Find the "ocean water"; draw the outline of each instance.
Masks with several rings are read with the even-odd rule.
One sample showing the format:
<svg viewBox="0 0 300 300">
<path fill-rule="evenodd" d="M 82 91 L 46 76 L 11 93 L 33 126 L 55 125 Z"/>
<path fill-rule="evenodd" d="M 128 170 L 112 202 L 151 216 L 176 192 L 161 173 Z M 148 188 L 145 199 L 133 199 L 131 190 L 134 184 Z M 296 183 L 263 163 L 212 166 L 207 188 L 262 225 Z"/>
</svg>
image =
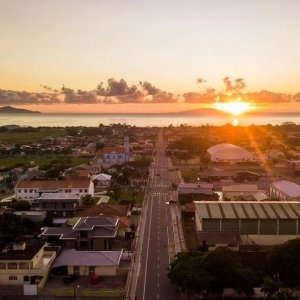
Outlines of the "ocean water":
<svg viewBox="0 0 300 300">
<path fill-rule="evenodd" d="M 208 124 L 211 125 L 238 124 L 244 126 L 253 124 L 258 125 L 270 124 L 275 125 L 279 125 L 285 122 L 293 122 L 300 125 L 300 115 L 290 114 L 259 116 L 228 116 L 221 117 L 189 115 L 184 114 L 102 114 L 44 114 L 27 114 L 22 115 L 4 114 L 0 115 L 0 126 L 12 124 L 23 126 L 31 126 L 35 127 L 42 126 L 48 126 L 52 127 L 59 126 L 97 126 L 101 123 L 105 125 L 116 123 L 126 124 L 134 126 L 156 126 L 163 127 L 171 125 L 176 126 L 183 124 L 194 126 L 204 125 Z"/>
</svg>

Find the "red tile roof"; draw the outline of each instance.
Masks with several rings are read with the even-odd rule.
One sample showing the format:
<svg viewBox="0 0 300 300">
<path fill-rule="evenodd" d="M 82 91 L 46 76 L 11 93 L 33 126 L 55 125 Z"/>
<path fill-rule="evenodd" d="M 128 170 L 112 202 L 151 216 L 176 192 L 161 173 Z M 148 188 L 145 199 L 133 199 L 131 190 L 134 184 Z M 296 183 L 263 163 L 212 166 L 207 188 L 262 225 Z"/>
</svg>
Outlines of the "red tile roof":
<svg viewBox="0 0 300 300">
<path fill-rule="evenodd" d="M 112 204 L 102 203 L 89 208 L 88 208 L 79 212 L 78 212 L 76 216 L 82 217 L 89 216 L 100 216 L 98 215 L 105 216 L 111 216 L 122 217 L 122 216 L 126 217 L 129 207 L 129 205 Z"/>
</svg>

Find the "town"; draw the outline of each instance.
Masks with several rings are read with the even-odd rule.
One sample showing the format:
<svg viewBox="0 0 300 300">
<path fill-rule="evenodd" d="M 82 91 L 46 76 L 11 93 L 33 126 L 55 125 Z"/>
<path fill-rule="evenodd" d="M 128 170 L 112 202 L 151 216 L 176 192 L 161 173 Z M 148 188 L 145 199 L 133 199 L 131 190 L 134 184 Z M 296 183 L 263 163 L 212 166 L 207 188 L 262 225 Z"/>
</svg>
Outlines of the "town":
<svg viewBox="0 0 300 300">
<path fill-rule="evenodd" d="M 231 297 L 238 299 L 276 297 L 280 299 L 298 298 L 300 281 L 298 274 L 300 243 L 300 125 L 287 121 L 281 125 L 221 126 L 204 125 L 196 127 L 186 125 L 162 127 L 139 127 L 122 124 L 100 125 L 96 127 L 24 127 L 16 125 L 8 125 L 0 127 L 0 296 L 67 297 L 93 297 L 108 299 L 187 299 Z"/>
</svg>

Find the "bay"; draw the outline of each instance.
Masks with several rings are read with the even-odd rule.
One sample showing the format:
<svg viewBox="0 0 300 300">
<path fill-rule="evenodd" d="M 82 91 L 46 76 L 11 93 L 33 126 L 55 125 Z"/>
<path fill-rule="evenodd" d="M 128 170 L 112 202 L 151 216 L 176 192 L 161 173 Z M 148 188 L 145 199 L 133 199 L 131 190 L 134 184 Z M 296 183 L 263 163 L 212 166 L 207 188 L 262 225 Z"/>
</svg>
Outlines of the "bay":
<svg viewBox="0 0 300 300">
<path fill-rule="evenodd" d="M 217 125 L 232 124 L 245 126 L 253 124 L 258 125 L 270 124 L 275 125 L 280 125 L 285 122 L 293 122 L 300 125 L 300 115 L 291 114 L 269 115 L 263 116 L 259 115 L 251 116 L 220 116 L 176 114 L 129 114 L 131 113 L 123 114 L 113 114 L 109 113 L 95 114 L 56 114 L 45 113 L 41 114 L 0 114 L 0 126 L 14 124 L 22 126 L 30 126 L 34 127 L 43 126 L 55 127 L 74 126 L 99 126 L 100 123 L 107 125 L 115 123 L 127 124 L 127 125 L 144 127 L 151 126 L 165 127 L 170 125 L 177 126 L 184 124 L 191 126 L 210 125 Z"/>
</svg>

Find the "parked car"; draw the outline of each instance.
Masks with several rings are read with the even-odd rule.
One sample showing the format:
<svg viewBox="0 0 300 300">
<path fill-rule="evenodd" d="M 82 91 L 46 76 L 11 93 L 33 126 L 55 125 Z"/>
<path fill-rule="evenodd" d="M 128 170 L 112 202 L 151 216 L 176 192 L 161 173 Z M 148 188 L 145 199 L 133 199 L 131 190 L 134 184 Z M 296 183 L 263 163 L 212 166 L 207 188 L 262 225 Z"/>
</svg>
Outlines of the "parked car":
<svg viewBox="0 0 300 300">
<path fill-rule="evenodd" d="M 68 275 L 64 277 L 63 280 L 64 283 L 67 284 L 71 283 L 78 279 L 78 276 L 76 275 Z"/>
<path fill-rule="evenodd" d="M 101 282 L 105 279 L 101 276 L 97 275 L 94 275 L 90 277 L 90 283 L 92 284 L 96 284 Z"/>
</svg>

